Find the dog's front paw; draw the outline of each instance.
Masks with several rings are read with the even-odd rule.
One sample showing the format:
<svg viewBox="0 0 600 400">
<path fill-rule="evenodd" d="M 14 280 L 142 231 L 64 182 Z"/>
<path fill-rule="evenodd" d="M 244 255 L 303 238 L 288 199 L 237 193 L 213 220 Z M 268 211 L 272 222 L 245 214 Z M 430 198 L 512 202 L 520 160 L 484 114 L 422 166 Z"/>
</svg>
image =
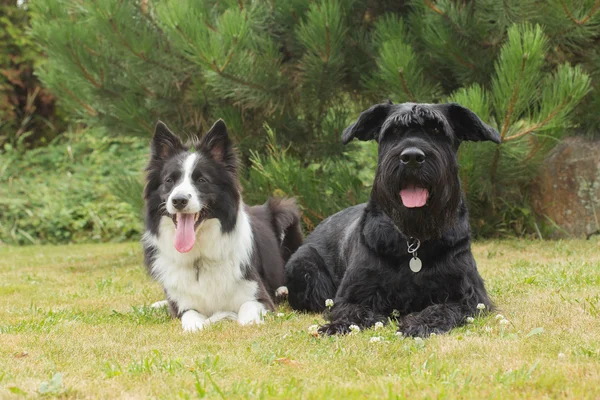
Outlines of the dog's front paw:
<svg viewBox="0 0 600 400">
<path fill-rule="evenodd" d="M 244 303 L 243 303 L 239 310 L 238 315 L 238 322 L 240 325 L 261 324 L 263 321 L 264 316 L 267 312 L 264 306 L 260 302 L 256 301 L 249 301 Z"/>
<path fill-rule="evenodd" d="M 281 286 L 276 290 L 275 295 L 278 298 L 287 298 L 289 293 L 288 288 L 285 286 Z"/>
<path fill-rule="evenodd" d="M 151 304 L 150 307 L 155 309 L 159 309 L 164 308 L 168 306 L 168 301 L 166 300 L 161 300 L 163 301 L 158 301 Z"/>
<path fill-rule="evenodd" d="M 335 321 L 321 326 L 320 326 L 318 330 L 319 334 L 327 335 L 346 334 L 352 332 L 351 327 L 355 326 L 348 322 L 344 321 Z"/>
<path fill-rule="evenodd" d="M 437 334 L 444 332 L 439 329 L 433 327 L 421 324 L 415 324 L 402 322 L 399 326 L 397 332 L 405 336 L 410 337 L 420 337 L 424 338 L 429 337 L 433 333 Z"/>
<path fill-rule="evenodd" d="M 194 332 L 202 330 L 205 326 L 205 322 L 207 321 L 207 317 L 201 314 L 194 310 L 188 310 L 182 315 L 181 319 L 182 327 L 185 332 Z"/>
</svg>

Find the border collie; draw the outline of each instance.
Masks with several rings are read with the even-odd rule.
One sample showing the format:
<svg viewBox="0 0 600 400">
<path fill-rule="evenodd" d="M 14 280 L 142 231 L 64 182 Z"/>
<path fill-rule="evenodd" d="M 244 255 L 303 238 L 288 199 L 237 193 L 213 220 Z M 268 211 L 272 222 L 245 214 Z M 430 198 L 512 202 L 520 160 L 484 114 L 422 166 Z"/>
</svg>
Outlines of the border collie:
<svg viewBox="0 0 600 400">
<path fill-rule="evenodd" d="M 146 205 L 146 231 L 142 240 L 148 273 L 163 286 L 171 316 L 180 318 L 184 331 L 197 331 L 218 320 L 235 319 L 243 325 L 261 322 L 265 312 L 274 310 L 274 302 L 278 296 L 288 294 L 284 286 L 284 264 L 302 243 L 299 211 L 293 199 L 269 199 L 264 205 L 249 207 L 242 202 L 240 184 L 237 174 L 237 156 L 229 137 L 225 123 L 219 119 L 201 140 L 194 138 L 186 146 L 161 121 L 157 124 L 151 144 L 151 157 L 148 165 L 144 197 Z"/>
</svg>

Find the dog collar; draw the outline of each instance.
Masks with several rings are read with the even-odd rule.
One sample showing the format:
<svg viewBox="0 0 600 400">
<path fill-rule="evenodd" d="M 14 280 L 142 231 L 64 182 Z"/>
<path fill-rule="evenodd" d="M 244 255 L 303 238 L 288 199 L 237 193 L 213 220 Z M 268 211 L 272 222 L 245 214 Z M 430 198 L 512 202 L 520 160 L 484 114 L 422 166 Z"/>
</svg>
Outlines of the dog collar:
<svg viewBox="0 0 600 400">
<path fill-rule="evenodd" d="M 409 266 L 412 272 L 417 273 L 422 269 L 422 262 L 417 256 L 417 251 L 420 247 L 420 240 L 417 238 L 410 237 L 407 243 L 408 251 L 413 257 L 409 262 Z"/>
</svg>

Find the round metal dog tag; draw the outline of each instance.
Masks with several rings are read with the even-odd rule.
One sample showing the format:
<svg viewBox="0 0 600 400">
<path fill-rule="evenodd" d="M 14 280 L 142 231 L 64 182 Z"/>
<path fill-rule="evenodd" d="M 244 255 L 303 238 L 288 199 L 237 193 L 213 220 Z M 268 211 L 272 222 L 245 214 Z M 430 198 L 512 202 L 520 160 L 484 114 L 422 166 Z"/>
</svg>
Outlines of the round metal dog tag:
<svg viewBox="0 0 600 400">
<path fill-rule="evenodd" d="M 410 260 L 409 265 L 409 266 L 412 272 L 416 273 L 420 271 L 422 267 L 422 262 L 418 257 L 414 257 Z"/>
</svg>

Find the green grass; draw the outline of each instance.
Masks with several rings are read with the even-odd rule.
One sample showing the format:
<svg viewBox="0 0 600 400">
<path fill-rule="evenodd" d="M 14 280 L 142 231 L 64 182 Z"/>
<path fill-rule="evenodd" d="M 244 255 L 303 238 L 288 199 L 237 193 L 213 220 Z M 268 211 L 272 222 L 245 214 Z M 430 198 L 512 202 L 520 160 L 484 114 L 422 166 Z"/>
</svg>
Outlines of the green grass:
<svg viewBox="0 0 600 400">
<path fill-rule="evenodd" d="M 344 337 L 318 338 L 308 335 L 308 326 L 321 322 L 321 316 L 297 314 L 285 306 L 279 310 L 284 316 L 270 315 L 263 326 L 239 327 L 235 322 L 225 321 L 197 334 L 184 334 L 178 321 L 170 320 L 164 311 L 146 307 L 163 296 L 160 288 L 145 275 L 138 243 L 61 246 L 0 247 L 0 398 L 50 396 L 66 398 L 357 398 L 600 398 L 600 244 L 596 241 L 537 242 L 515 241 L 477 243 L 474 253 L 492 296 L 510 323 L 503 328 L 493 315 L 478 318 L 471 325 L 423 341 L 396 337 L 392 326 Z M 382 338 L 382 342 L 370 342 L 374 335 Z"/>
</svg>

